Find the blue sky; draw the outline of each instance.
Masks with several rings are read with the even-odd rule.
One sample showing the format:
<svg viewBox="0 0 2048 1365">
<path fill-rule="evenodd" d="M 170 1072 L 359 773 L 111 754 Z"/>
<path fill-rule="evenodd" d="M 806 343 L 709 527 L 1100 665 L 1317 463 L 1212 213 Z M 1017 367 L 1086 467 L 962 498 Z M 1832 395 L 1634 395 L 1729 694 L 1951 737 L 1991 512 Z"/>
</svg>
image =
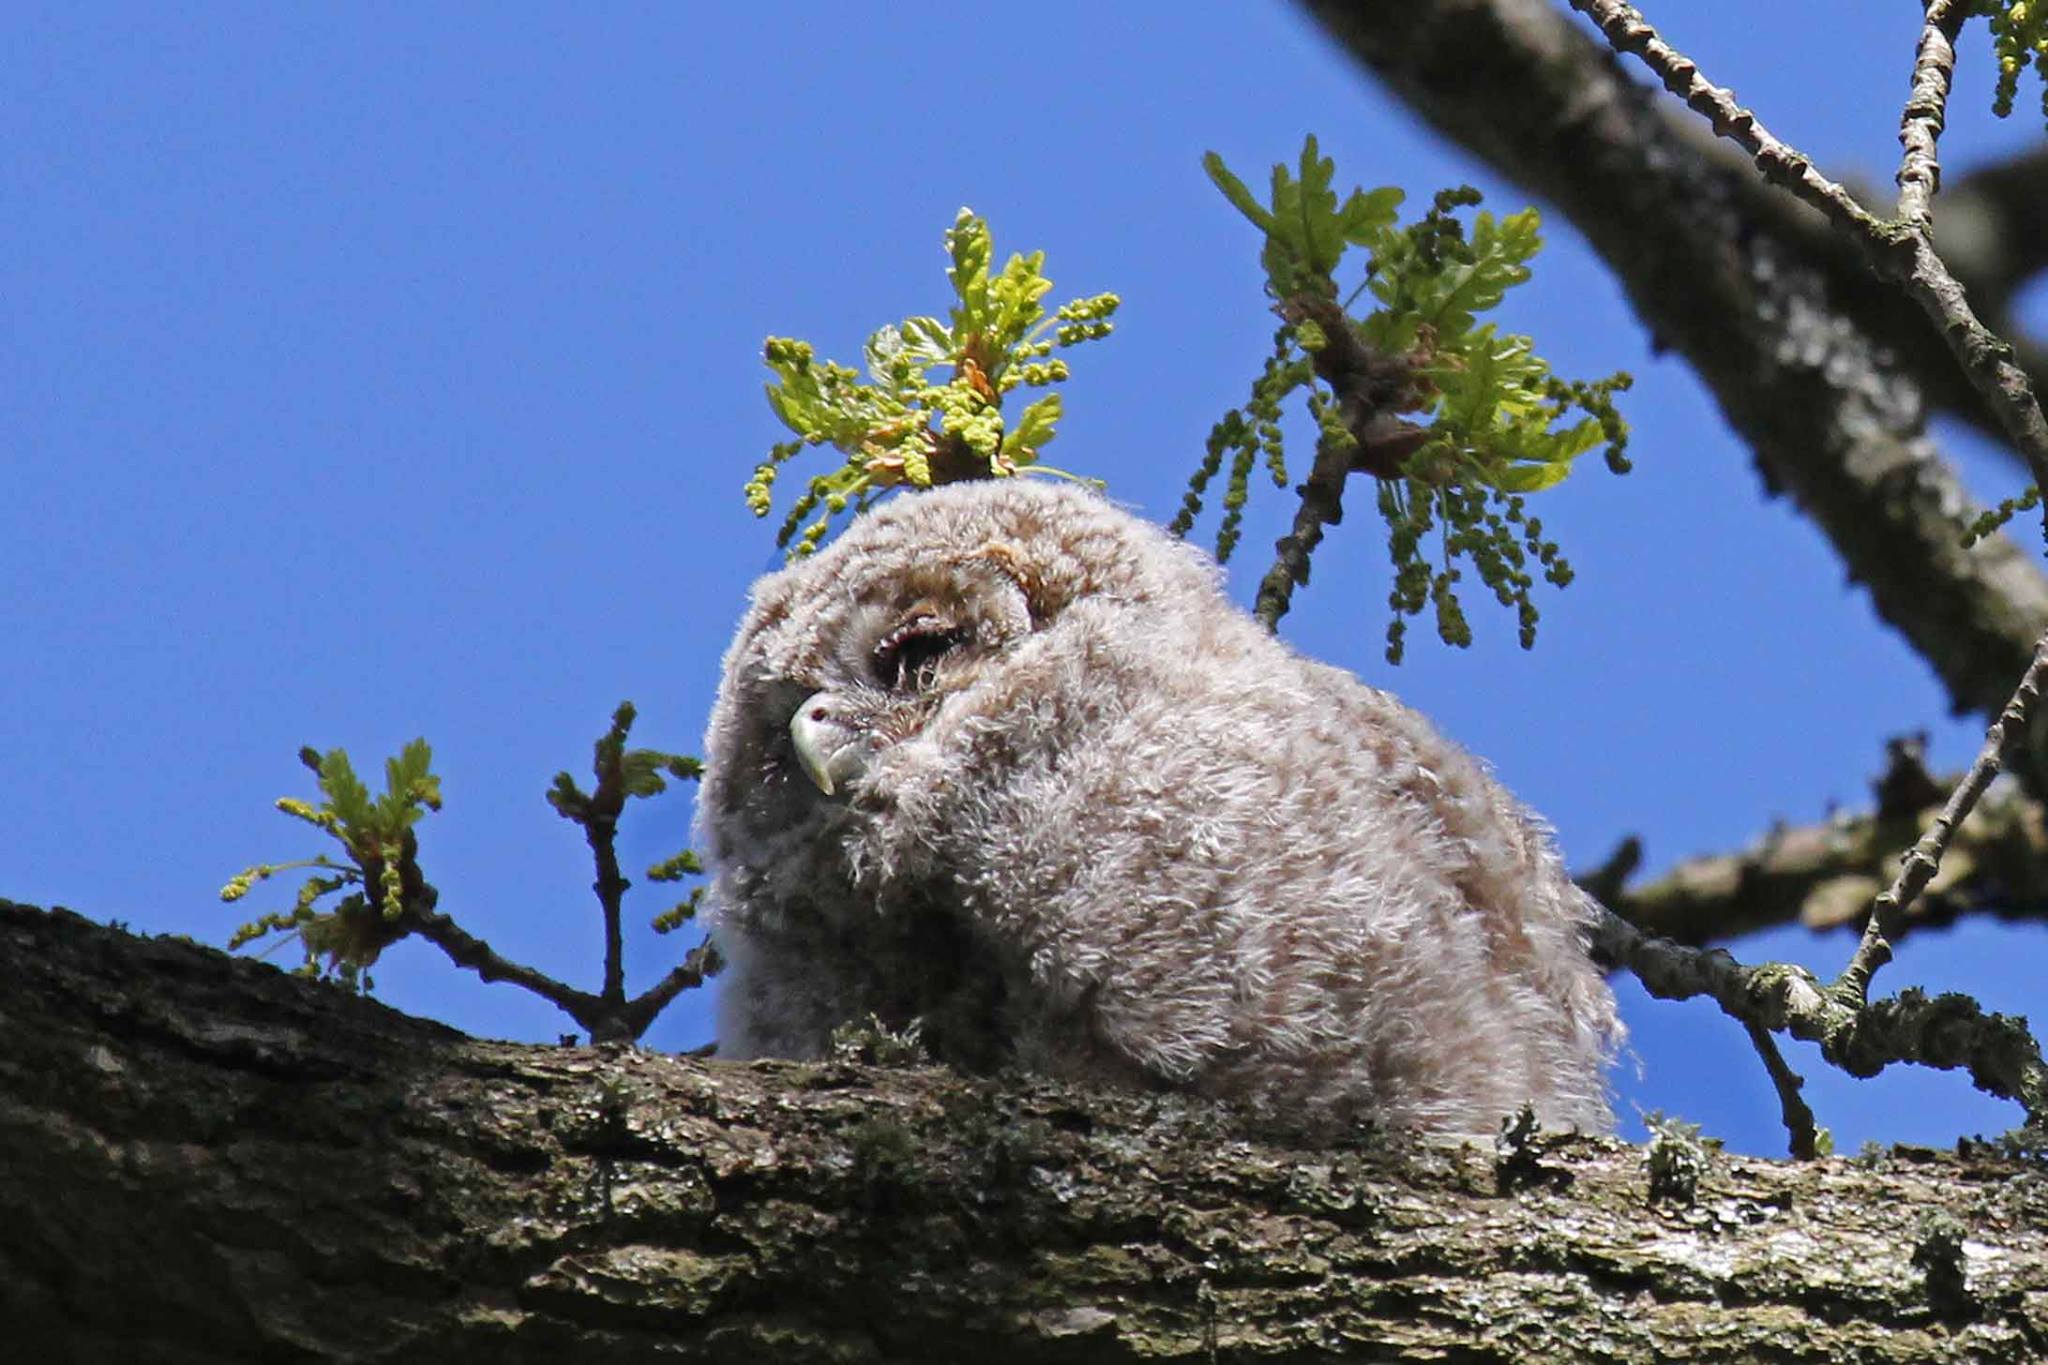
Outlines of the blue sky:
<svg viewBox="0 0 2048 1365">
<path fill-rule="evenodd" d="M 423 828 L 423 861 L 448 910 L 507 954 L 594 988 L 600 940 L 581 835 L 542 802 L 554 771 L 587 772 L 590 744 L 621 697 L 640 706 L 640 742 L 694 751 L 747 583 L 778 558 L 738 489 L 778 429 L 761 397 L 763 336 L 798 335 L 847 360 L 878 324 L 944 306 L 940 235 L 962 203 L 988 216 L 1001 250 L 1045 248 L 1058 298 L 1113 289 L 1125 298 L 1117 337 L 1080 351 L 1053 463 L 1098 476 L 1146 515 L 1170 517 L 1211 421 L 1242 396 L 1269 339 L 1252 232 L 1203 179 L 1197 160 L 1212 147 L 1252 179 L 1314 130 L 1346 179 L 1429 192 L 1471 181 L 1502 211 L 1524 203 L 1384 99 L 1288 7 L 1055 3 L 1004 13 L 922 5 L 9 5 L 0 28 L 0 460 L 0 894 L 219 944 L 242 916 L 215 893 L 244 864 L 311 854 L 318 842 L 270 801 L 311 791 L 297 748 L 344 746 L 367 768 L 417 734 L 433 742 L 448 805 Z M 1684 366 L 1655 356 L 1613 285 L 1559 220 L 1535 277 L 1505 311 L 1567 375 L 1633 370 L 1634 475 L 1589 466 L 1539 509 L 1579 571 L 1524 654 L 1506 615 L 1473 602 L 1476 646 L 1453 652 L 1420 627 L 1398 671 L 1382 663 L 1384 551 L 1365 503 L 1327 546 L 1284 634 L 1427 710 L 1554 823 L 1575 865 L 1638 832 L 1656 866 L 1863 800 L 1887 735 L 1928 728 L 1944 764 L 1964 762 L 1981 728 L 1949 719 L 1925 667 L 1880 625 L 1812 528 L 1772 501 Z M 1822 164 L 1887 184 L 1917 17 L 1842 0 L 1796 6 L 1730 3 L 1670 9 L 1669 35 Z M 1679 1112 L 1746 1151 L 1781 1151 L 1774 1096 L 1736 1027 L 1707 1005 L 1653 1003 L 1623 984 L 1634 1052 L 1618 1078 L 1624 1107 Z M 1872 1083 L 1834 1077 L 1800 1047 L 1810 1100 L 1845 1148 L 1869 1138 L 1941 1142 L 2018 1120 L 1954 1075 L 1896 1071 Z M 512 987 L 481 985 L 424 945 L 400 944 L 375 971 L 382 999 L 488 1036 L 550 1040 L 570 1022 Z M 2048 932 L 1982 925 L 1913 940 L 1881 984 L 1966 988 L 2003 1010 L 2035 1009 Z M 2020 145 L 2039 125 L 1991 120 L 1980 35 L 1944 145 L 1955 168 Z M 621 845 L 630 868 L 667 856 L 687 837 L 687 795 L 636 807 Z M 1263 489 L 1232 582 L 1247 601 L 1293 499 Z M 1736 947 L 1835 969 L 1851 945 L 1790 931 Z M 647 1041 L 680 1048 L 709 1036 L 704 1001 L 685 997 Z M 646 985 L 684 946 L 634 931 L 627 966 Z M 1972 450 L 1969 473 L 1988 497 L 2017 482 L 1998 458 Z M 628 899 L 638 927 L 667 902 L 651 891 Z"/>
</svg>

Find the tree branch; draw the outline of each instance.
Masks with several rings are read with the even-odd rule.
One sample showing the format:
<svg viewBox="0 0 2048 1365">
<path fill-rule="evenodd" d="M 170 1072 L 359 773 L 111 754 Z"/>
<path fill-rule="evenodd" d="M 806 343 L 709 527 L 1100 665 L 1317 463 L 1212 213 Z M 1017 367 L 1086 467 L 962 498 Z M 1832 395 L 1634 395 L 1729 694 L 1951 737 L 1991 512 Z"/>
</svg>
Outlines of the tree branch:
<svg viewBox="0 0 2048 1365">
<path fill-rule="evenodd" d="M 1937 244 L 1973 298 L 2001 332 L 2014 337 L 2015 329 L 2008 324 L 2013 299 L 2026 284 L 2048 267 L 2048 234 L 2039 229 L 2048 218 L 2048 145 L 1960 175 L 1947 175 L 1942 220 L 1936 231 Z M 2029 373 L 2040 383 L 2045 372 L 2037 365 L 2029 365 Z"/>
<path fill-rule="evenodd" d="M 1152 1361 L 1832 1359 L 1933 1361 L 2036 1361 L 2048 1336 L 2048 1184 L 2037 1167 L 1975 1145 L 1959 1155 L 1913 1150 L 1873 1163 L 1708 1158 L 1695 1186 L 1654 1203 L 1644 1152 L 1615 1142 L 1543 1136 L 1524 1144 L 1523 1180 L 1503 1195 L 1489 1146 L 1297 1149 L 1251 1137 L 1224 1111 L 1171 1096 L 1098 1093 L 1018 1078 L 971 1082 L 937 1069 L 882 1070 L 839 1063 L 708 1064 L 621 1047 L 565 1048 L 478 1043 L 343 991 L 171 939 L 148 940 L 0 901 L 0 1312 L 9 1351 L 26 1360 L 228 1365 L 275 1360 L 559 1365 L 562 1360 L 1037 1365 Z M 1955 1245 L 1927 1234 L 1931 1214 L 1968 1233 Z"/>
<path fill-rule="evenodd" d="M 1800 1095 L 1805 1081 L 1786 1064 L 1773 1036 L 1758 1024 L 1745 1022 L 1745 1029 L 1753 1046 L 1763 1062 L 1780 1098 L 1782 1121 L 1787 1130 L 1789 1154 L 1796 1160 L 1814 1160 L 1819 1154 L 1819 1131 L 1813 1112 Z"/>
<path fill-rule="evenodd" d="M 1815 825 L 1774 827 L 1747 849 L 1687 859 L 1653 881 L 1628 886 L 1627 879 L 1641 859 L 1641 849 L 1626 842 L 1607 866 L 1581 874 L 1580 885 L 1645 932 L 1697 947 L 1797 921 L 1816 931 L 1860 923 L 1894 874 L 1900 848 L 1929 830 L 1961 778 L 1937 781 L 1921 766 L 1915 741 L 1894 740 L 1892 765 L 1877 784 L 1880 799 L 1875 809 L 1833 815 Z M 1992 786 L 1971 820 L 1952 835 L 1938 872 L 1887 935 L 1895 943 L 1920 926 L 1944 926 L 1967 914 L 2021 920 L 2048 920 L 2048 810 L 2025 790 L 2010 784 Z"/>
<path fill-rule="evenodd" d="M 1868 585 L 1875 607 L 1935 669 L 1957 709 L 1995 715 L 2031 658 L 2035 639 L 2048 623 L 2048 578 L 2010 542 L 1998 537 L 1966 552 L 1959 539 L 1978 509 L 1923 433 L 1922 390 L 1842 301 L 1887 290 L 1830 290 L 1828 265 L 1756 206 L 1778 196 L 1758 189 L 1753 176 L 1711 156 L 1645 89 L 1624 78 L 1601 46 L 1545 0 L 1418 0 L 1398 7 L 1358 0 L 1302 0 L 1308 11 L 1431 125 L 1566 214 L 1614 271 L 1655 337 L 1685 355 L 1751 449 L 1768 487 L 1791 493 L 1831 540 L 1853 577 Z M 1921 337 L 1931 332 L 1922 317 L 1911 325 Z M 1956 376 L 1953 358 L 1937 363 Z"/>
<path fill-rule="evenodd" d="M 1300 500 L 1289 532 L 1275 543 L 1275 561 L 1262 579 L 1252 614 L 1271 632 L 1289 609 L 1294 587 L 1308 583 L 1311 556 L 1327 527 L 1342 522 L 1345 485 L 1360 456 L 1371 449 L 1369 431 L 1380 411 L 1385 383 L 1341 308 L 1331 301 L 1304 295 L 1288 301 L 1289 322 L 1308 316 L 1322 329 L 1326 344 L 1314 354 L 1314 370 L 1335 391 L 1339 421 L 1351 433 L 1353 444 L 1346 446 L 1320 431 L 1310 474 L 1297 490 Z"/>
<path fill-rule="evenodd" d="M 588 1030 L 592 1020 L 602 1018 L 607 1003 L 595 995 L 566 985 L 539 971 L 501 956 L 485 941 L 459 926 L 449 915 L 418 904 L 408 907 L 400 922 L 403 927 L 439 947 L 454 964 L 472 971 L 485 982 L 510 981 L 557 1006 Z"/>
<path fill-rule="evenodd" d="M 1912 77 L 1911 92 L 1902 113 L 1900 136 L 1903 153 L 1897 180 L 1900 191 L 1897 216 L 1918 232 L 1932 230 L 1932 201 L 1941 179 L 1936 143 L 1945 123 L 1945 111 L 1955 64 L 1954 41 L 1971 7 L 1957 0 L 1929 0 Z"/>
<path fill-rule="evenodd" d="M 1678 1001 L 1708 995 L 1732 1018 L 1748 1025 L 1818 1043 L 1826 1060 L 1854 1076 L 1871 1077 L 1897 1062 L 1968 1071 L 1977 1088 L 2023 1105 L 2029 1124 L 2048 1129 L 2048 1069 L 2024 1019 L 1986 1012 L 1970 997 L 1952 993 L 1931 997 L 1916 989 L 1863 1005 L 1821 984 L 1807 968 L 1785 963 L 1742 964 L 1723 950 L 1698 950 L 1648 936 L 1604 907 L 1592 939 L 1597 955 L 1630 969 L 1654 997 Z"/>
<path fill-rule="evenodd" d="M 1997 774 L 2004 754 L 2022 738 L 2048 668 L 2048 634 L 2044 634 L 2036 649 L 2035 658 L 2002 712 L 1990 727 L 1979 754 L 1964 777 L 1955 785 L 1937 818 L 1902 858 L 1902 865 L 1892 884 L 1875 899 L 1858 949 L 1833 988 L 1858 1002 L 1866 998 L 1870 979 L 1892 956 L 1891 941 L 1905 908 L 1913 902 L 1939 870 L 1945 851 Z"/>
</svg>

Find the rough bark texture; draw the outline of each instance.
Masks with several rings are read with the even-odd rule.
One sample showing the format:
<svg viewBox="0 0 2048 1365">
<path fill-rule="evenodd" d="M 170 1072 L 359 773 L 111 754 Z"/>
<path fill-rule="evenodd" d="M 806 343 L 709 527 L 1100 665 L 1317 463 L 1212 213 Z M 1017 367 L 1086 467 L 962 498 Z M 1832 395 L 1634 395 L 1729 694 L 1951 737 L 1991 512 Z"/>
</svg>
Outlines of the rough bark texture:
<svg viewBox="0 0 2048 1365">
<path fill-rule="evenodd" d="M 956 1362 L 1301 1361 L 2039 1360 L 2048 1350 L 2048 1170 L 1986 1155 L 1902 1150 L 1873 1163 L 1712 1158 L 1688 1203 L 1682 1167 L 1653 1204 L 1645 1152 L 1609 1140 L 1540 1139 L 1528 1160 L 1501 1163 L 1491 1148 L 1307 1150 L 1242 1138 L 1216 1110 L 1167 1098 L 1100 1095 L 1031 1081 L 966 1081 L 939 1070 L 700 1062 L 632 1050 L 484 1044 L 318 984 L 178 941 L 142 938 L 0 901 L 0 1312 L 8 1358 L 44 1362 L 747 1360 Z"/>
<path fill-rule="evenodd" d="M 2048 613 L 2048 581 L 2016 545 L 2001 538 L 1965 551 L 1959 533 L 1977 511 L 1962 484 L 1922 432 L 1928 390 L 1957 393 L 1957 367 L 1927 344 L 1927 324 L 1887 305 L 1863 308 L 1859 301 L 1897 292 L 1848 269 L 1839 250 L 1814 251 L 1812 232 L 1786 230 L 1800 212 L 1760 210 L 1754 170 L 1707 151 L 1678 110 L 1620 71 L 1611 53 L 1549 0 L 1421 0 L 1398 6 L 1367 0 L 1301 0 L 1306 10 L 1426 122 L 1568 216 L 1618 276 L 1646 327 L 1690 363 L 1754 454 L 1768 488 L 1789 493 L 1830 539 L 1852 577 L 1867 585 L 1879 615 L 1902 633 L 1942 679 L 1956 710 L 1995 714 L 2026 667 Z M 2041 789 L 2044 765 L 2031 757 L 2021 768 Z M 1926 362 L 1931 379 L 1901 363 L 1908 352 Z"/>
</svg>

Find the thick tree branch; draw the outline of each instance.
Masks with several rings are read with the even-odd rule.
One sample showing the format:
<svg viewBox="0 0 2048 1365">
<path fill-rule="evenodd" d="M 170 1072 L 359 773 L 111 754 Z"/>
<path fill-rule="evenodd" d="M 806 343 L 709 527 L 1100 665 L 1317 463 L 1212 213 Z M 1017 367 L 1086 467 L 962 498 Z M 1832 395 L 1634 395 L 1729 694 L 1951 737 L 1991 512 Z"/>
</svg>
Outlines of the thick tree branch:
<svg viewBox="0 0 2048 1365">
<path fill-rule="evenodd" d="M 1895 291 L 1869 288 L 1870 270 L 1866 255 L 1818 212 L 1755 175 L 1741 152 L 1690 120 L 1669 131 L 1692 145 L 1702 160 L 1734 171 L 1725 187 L 1740 218 L 1779 243 L 1822 278 L 1829 301 L 1895 357 L 1898 369 L 1913 376 L 1931 409 L 1949 412 L 1993 438 L 2003 440 L 2000 424 L 1919 305 Z M 2027 335 L 2014 306 L 2018 295 L 2048 264 L 2048 236 L 2037 229 L 2048 217 L 2048 152 L 2036 151 L 1959 174 L 1946 169 L 1942 176 L 1942 211 L 1933 231 L 1937 247 L 1979 313 L 1995 331 L 2013 341 L 2015 359 L 2037 385 L 2048 382 L 2048 352 Z M 1842 180 L 1858 201 L 1873 202 L 1876 192 L 1851 173 Z"/>
<path fill-rule="evenodd" d="M 1641 859 L 1641 849 L 1627 844 L 1608 865 L 1579 878 L 1589 891 L 1645 932 L 1696 947 L 1795 922 L 1817 930 L 1860 924 L 1899 866 L 1899 850 L 1930 831 L 1961 779 L 1935 780 L 1921 765 L 1918 741 L 1894 740 L 1891 766 L 1875 785 L 1878 799 L 1874 809 L 1837 813 L 1814 825 L 1774 827 L 1747 849 L 1686 859 L 1653 881 L 1631 885 L 1627 881 Z M 1937 872 L 1888 934 L 1894 943 L 1918 927 L 1946 925 L 1967 914 L 2029 920 L 2048 919 L 2048 810 L 2025 790 L 2005 783 L 1991 788 L 1969 822 L 1954 831 Z"/>
<path fill-rule="evenodd" d="M 1166 1097 L 1097 1094 L 1039 1082 L 827 1064 L 709 1064 L 626 1049 L 480 1044 L 338 990 L 173 940 L 145 940 L 0 901 L 0 1315 L 7 1349 L 22 1360 L 230 1365 L 244 1361 L 486 1362 L 651 1361 L 1123 1362 L 1776 1359 L 1999 1362 L 2037 1359 L 2048 1334 L 2048 1173 L 1983 1149 L 1798 1165 L 1720 1157 L 1652 1203 L 1645 1153 L 1614 1142 L 1538 1138 L 1503 1183 L 1490 1143 L 1382 1153 L 1353 1145 L 1310 1152 L 1249 1138 L 1210 1106 Z"/>
<path fill-rule="evenodd" d="M 2007 323 L 2014 297 L 2048 266 L 2048 235 L 2040 227 L 2048 218 L 2048 145 L 1960 175 L 1949 173 L 1943 193 L 1944 209 L 1935 233 L 1938 246 L 1983 312 L 2003 334 L 2014 335 Z M 2044 379 L 2042 369 L 2029 367 L 2037 383 Z"/>
<path fill-rule="evenodd" d="M 1679 130 L 1648 91 L 1622 76 L 1610 55 L 1546 0 L 1422 0 L 1396 7 L 1356 0 L 1302 0 L 1327 29 L 1427 121 L 1570 218 L 1615 272 L 1656 337 L 1686 356 L 1748 444 L 1769 487 L 1790 493 L 1827 534 L 1878 610 L 1935 668 L 1957 709 L 1995 715 L 2028 663 L 2048 615 L 2048 580 L 2016 546 L 2000 538 L 1964 551 L 1959 539 L 1978 509 L 1922 432 L 1923 398 L 1917 383 L 1845 308 L 1805 246 L 1752 212 L 1754 174 L 1703 154 L 1699 139 Z"/>
</svg>

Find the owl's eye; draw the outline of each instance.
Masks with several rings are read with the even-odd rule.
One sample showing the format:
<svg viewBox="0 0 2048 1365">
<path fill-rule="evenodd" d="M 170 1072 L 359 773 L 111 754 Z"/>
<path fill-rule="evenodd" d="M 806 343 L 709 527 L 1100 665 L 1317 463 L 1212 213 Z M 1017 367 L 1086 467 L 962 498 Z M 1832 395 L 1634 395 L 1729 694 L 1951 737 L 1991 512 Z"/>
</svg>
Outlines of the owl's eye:
<svg viewBox="0 0 2048 1365">
<path fill-rule="evenodd" d="M 970 631 L 927 618 L 905 623 L 885 636 L 873 652 L 876 678 L 885 685 L 901 690 L 921 690 L 932 686 L 939 664 L 944 656 L 970 638 Z"/>
</svg>

